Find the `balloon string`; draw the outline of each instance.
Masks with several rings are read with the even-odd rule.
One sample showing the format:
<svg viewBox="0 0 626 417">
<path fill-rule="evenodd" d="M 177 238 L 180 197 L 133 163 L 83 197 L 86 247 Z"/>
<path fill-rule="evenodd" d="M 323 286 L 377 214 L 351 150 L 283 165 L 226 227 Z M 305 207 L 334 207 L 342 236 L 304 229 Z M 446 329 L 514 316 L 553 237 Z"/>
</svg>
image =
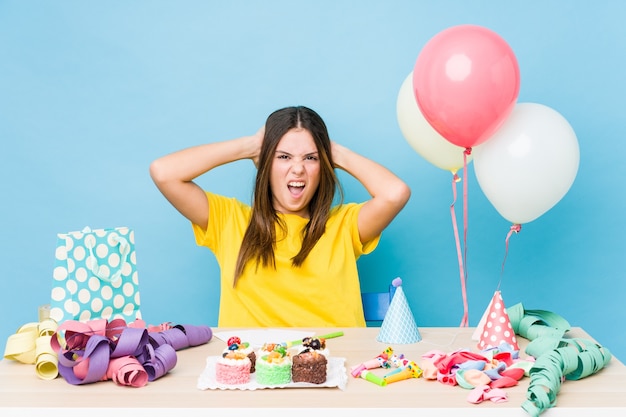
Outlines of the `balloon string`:
<svg viewBox="0 0 626 417">
<path fill-rule="evenodd" d="M 469 154 L 470 156 L 472 150 L 471 147 L 467 147 L 463 154 L 463 174 L 464 178 L 463 185 L 464 216 L 464 272 L 466 282 L 467 280 L 467 241 L 468 219 L 468 193 L 467 189 L 468 185 L 467 176 L 467 158 Z M 467 311 L 464 318 L 462 322 L 462 326 L 466 327 L 469 325 L 468 314 Z"/>
<path fill-rule="evenodd" d="M 499 290 L 503 275 L 504 275 L 504 269 L 506 260 L 508 253 L 509 242 L 510 238 L 513 233 L 519 233 L 521 230 L 521 224 L 513 224 L 510 228 L 509 232 L 507 234 L 505 241 L 505 253 L 502 264 L 501 274 L 500 281 L 498 284 L 498 290 Z"/>
<path fill-rule="evenodd" d="M 457 199 L 456 184 L 460 179 L 455 171 L 453 174 L 452 186 L 453 196 L 453 202 L 450 207 L 451 216 L 455 239 L 458 258 L 460 277 L 464 308 L 464 314 L 461 322 L 460 327 L 468 327 L 468 311 L 465 276 L 464 272 L 462 255 L 461 254 L 461 250 L 455 211 L 454 207 Z"/>
</svg>

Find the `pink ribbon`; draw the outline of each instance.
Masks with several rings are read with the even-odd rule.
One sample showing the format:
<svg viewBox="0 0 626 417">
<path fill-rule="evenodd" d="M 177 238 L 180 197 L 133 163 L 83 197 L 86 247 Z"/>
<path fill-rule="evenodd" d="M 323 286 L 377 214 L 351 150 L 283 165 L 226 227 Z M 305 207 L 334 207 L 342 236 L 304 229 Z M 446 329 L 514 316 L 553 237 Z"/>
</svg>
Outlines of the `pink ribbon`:
<svg viewBox="0 0 626 417">
<path fill-rule="evenodd" d="M 149 379 L 148 374 L 144 368 L 137 359 L 131 356 L 124 357 L 116 358 L 110 360 L 107 370 L 105 378 L 106 379 L 112 380 L 119 385 L 135 387 L 141 387 L 146 385 Z"/>
</svg>

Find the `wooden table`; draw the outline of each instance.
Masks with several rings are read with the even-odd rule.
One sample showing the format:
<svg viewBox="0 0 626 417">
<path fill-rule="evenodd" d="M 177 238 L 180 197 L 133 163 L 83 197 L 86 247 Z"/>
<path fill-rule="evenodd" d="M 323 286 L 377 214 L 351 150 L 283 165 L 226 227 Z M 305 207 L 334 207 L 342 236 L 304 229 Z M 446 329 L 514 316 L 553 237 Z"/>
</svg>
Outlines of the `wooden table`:
<svg viewBox="0 0 626 417">
<path fill-rule="evenodd" d="M 295 415 L 311 414 L 306 408 L 327 408 L 320 413 L 344 413 L 351 409 L 359 409 L 359 415 L 384 415 L 389 411 L 394 416 L 410 415 L 435 416 L 461 415 L 468 416 L 529 416 L 521 407 L 531 378 L 524 377 L 518 386 L 505 389 L 508 395 L 508 402 L 494 403 L 489 400 L 475 405 L 466 400 L 469 390 L 421 378 L 402 381 L 382 387 L 365 380 L 353 378 L 349 373 L 351 367 L 376 356 L 388 346 L 419 363 L 422 353 L 435 349 L 449 353 L 465 347 L 477 352 L 476 341 L 470 339 L 474 328 L 420 328 L 422 341 L 407 345 L 393 345 L 377 342 L 378 328 L 347 328 L 342 329 L 299 329 L 320 335 L 340 330 L 344 332 L 344 336 L 328 340 L 327 344 L 333 356 L 346 358 L 345 365 L 348 372 L 348 380 L 345 390 L 337 388 L 308 388 L 244 390 L 202 390 L 197 387 L 198 378 L 204 369 L 207 357 L 220 354 L 226 344 L 215 337 L 207 344 L 178 351 L 178 364 L 167 375 L 139 388 L 124 387 L 109 381 L 77 386 L 68 383 L 60 377 L 52 381 L 42 380 L 36 375 L 34 366 L 8 360 L 0 360 L 0 415 L 15 417 L 30 415 L 63 416 L 94 411 L 84 408 L 109 408 L 105 412 L 112 416 L 134 415 L 171 416 L 183 409 L 185 416 L 216 415 L 229 415 L 255 412 L 254 416 L 289 412 Z M 583 415 L 605 416 L 623 415 L 626 410 L 626 367 L 615 357 L 607 366 L 592 376 L 576 381 L 565 381 L 557 397 L 557 406 L 546 411 L 542 416 Z M 592 339 L 584 330 L 575 327 L 567 334 L 572 337 Z M 524 351 L 527 341 L 520 339 L 520 356 L 525 357 Z"/>
</svg>

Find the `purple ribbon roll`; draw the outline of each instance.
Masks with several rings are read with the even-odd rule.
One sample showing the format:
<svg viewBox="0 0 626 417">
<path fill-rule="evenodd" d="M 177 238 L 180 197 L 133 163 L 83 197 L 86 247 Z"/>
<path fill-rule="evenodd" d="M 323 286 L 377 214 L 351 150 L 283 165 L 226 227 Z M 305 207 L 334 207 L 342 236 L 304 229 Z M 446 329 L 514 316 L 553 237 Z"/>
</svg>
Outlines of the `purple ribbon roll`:
<svg viewBox="0 0 626 417">
<path fill-rule="evenodd" d="M 164 375 L 174 368 L 177 362 L 177 356 L 176 352 L 172 346 L 167 344 L 164 344 L 154 349 L 154 354 L 150 361 L 142 364 L 148 375 L 148 380 L 153 381 Z"/>
</svg>

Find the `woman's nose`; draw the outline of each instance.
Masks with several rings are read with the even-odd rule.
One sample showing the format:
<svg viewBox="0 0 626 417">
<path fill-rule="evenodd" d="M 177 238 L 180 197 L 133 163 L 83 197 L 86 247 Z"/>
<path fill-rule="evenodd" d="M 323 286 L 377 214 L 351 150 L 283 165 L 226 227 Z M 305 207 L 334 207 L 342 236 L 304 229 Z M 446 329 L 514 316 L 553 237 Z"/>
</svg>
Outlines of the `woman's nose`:
<svg viewBox="0 0 626 417">
<path fill-rule="evenodd" d="M 304 172 L 304 165 L 302 161 L 294 161 L 291 168 L 293 173 L 299 173 L 297 174 Z"/>
</svg>

